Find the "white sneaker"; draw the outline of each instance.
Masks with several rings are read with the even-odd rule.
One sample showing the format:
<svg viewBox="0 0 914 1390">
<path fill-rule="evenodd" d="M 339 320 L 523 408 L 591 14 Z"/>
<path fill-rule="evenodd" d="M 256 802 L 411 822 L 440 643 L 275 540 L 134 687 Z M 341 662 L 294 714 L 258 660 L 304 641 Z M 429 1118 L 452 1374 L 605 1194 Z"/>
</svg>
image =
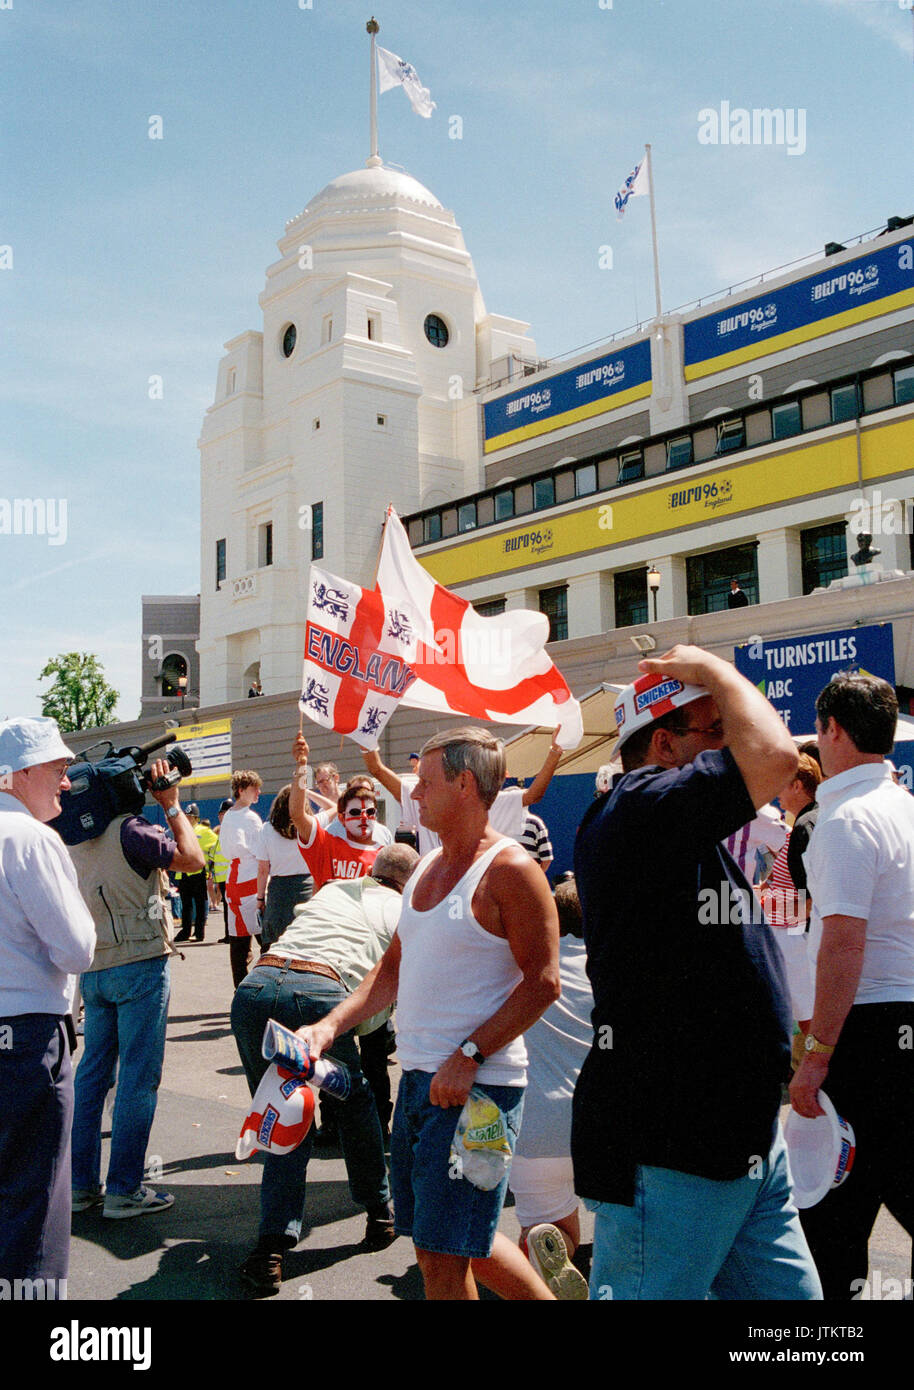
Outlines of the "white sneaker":
<svg viewBox="0 0 914 1390">
<path fill-rule="evenodd" d="M 531 1264 L 558 1300 L 588 1300 L 588 1283 L 570 1260 L 564 1240 L 558 1228 L 551 1224 L 541 1224 L 531 1228 L 527 1236 L 527 1253 Z"/>
<path fill-rule="evenodd" d="M 104 1199 L 103 1216 L 110 1219 L 123 1219 L 150 1212 L 162 1210 L 171 1206 L 174 1201 L 173 1195 L 165 1191 L 156 1191 L 142 1184 L 133 1194 L 125 1195 L 107 1194 Z"/>
</svg>

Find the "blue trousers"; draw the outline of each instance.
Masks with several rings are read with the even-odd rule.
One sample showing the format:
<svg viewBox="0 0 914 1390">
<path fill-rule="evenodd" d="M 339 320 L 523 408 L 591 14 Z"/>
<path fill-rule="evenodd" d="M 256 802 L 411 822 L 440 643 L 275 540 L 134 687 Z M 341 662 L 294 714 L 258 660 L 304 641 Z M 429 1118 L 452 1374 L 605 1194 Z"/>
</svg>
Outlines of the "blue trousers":
<svg viewBox="0 0 914 1390">
<path fill-rule="evenodd" d="M 73 1085 L 68 1041 L 61 1017 L 47 1014 L 27 1014 L 0 1018 L 0 1246 L 0 1279 L 44 1279 L 47 1299 L 66 1297 L 56 1286 L 68 1276 L 71 1193 L 70 1160 L 70 1136 L 73 1108 Z"/>
<path fill-rule="evenodd" d="M 271 1017 L 291 1030 L 317 1021 L 348 995 L 344 986 L 328 977 L 271 966 L 255 966 L 238 987 L 232 1003 L 231 1024 L 252 1096 L 268 1065 L 261 1052 L 264 1028 Z M 361 1070 L 359 1054 L 352 1032 L 335 1040 L 331 1055 L 349 1068 L 353 1085 L 349 1098 L 336 1107 L 342 1147 L 353 1201 L 371 1210 L 387 1204 L 390 1194 L 381 1129 L 373 1094 Z M 261 1191 L 261 1236 L 280 1236 L 291 1246 L 299 1242 L 303 1220 L 307 1166 L 312 1150 L 311 1132 L 289 1155 L 265 1155 Z"/>
</svg>

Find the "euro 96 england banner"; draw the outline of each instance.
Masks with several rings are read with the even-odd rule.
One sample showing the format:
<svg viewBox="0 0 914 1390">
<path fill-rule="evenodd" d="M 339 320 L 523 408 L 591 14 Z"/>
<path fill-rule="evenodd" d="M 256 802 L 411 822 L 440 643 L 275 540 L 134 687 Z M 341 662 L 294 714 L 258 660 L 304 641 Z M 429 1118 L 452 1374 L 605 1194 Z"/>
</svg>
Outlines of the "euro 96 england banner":
<svg viewBox="0 0 914 1390">
<path fill-rule="evenodd" d="M 410 614 L 402 604 L 388 603 L 377 590 L 368 590 L 311 565 L 300 710 L 314 722 L 345 735 L 369 750 L 377 747 L 378 736 L 415 676 L 408 659 L 416 652 L 417 640 Z"/>
</svg>

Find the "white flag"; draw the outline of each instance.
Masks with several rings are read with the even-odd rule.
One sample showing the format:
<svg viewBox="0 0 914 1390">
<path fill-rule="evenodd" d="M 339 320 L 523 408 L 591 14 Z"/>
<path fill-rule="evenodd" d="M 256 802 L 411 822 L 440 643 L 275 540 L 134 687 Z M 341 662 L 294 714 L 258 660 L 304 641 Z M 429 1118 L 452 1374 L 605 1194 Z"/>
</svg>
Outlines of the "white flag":
<svg viewBox="0 0 914 1390">
<path fill-rule="evenodd" d="M 614 202 L 619 220 L 621 221 L 629 198 L 649 195 L 649 184 L 647 154 L 626 179 L 622 187 L 615 196 Z"/>
<path fill-rule="evenodd" d="M 394 53 L 377 45 L 379 83 L 381 94 L 399 84 L 403 87 L 415 113 L 428 119 L 437 105 L 431 100 L 429 89 L 423 87 L 414 67 Z"/>
</svg>

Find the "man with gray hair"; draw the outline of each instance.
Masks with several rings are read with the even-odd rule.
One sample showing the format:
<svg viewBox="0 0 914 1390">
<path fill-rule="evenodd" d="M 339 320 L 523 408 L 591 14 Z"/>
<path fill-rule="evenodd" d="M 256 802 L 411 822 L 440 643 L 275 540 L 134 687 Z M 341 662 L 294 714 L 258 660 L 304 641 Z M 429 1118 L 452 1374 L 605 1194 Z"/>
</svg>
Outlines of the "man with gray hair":
<svg viewBox="0 0 914 1390">
<path fill-rule="evenodd" d="M 423 826 L 440 835 L 441 845 L 423 859 L 406 887 L 398 930 L 384 956 L 357 991 L 318 1022 L 302 1030 L 315 1057 L 332 1047 L 335 1038 L 397 999 L 397 1049 L 402 1069 L 391 1146 L 396 1231 L 413 1239 L 428 1299 L 476 1299 L 476 1278 L 507 1299 L 545 1299 L 553 1296 L 518 1249 L 496 1229 L 506 1189 L 506 1175 L 489 1191 L 476 1187 L 451 1155 L 460 1116 L 471 1092 L 498 1107 L 512 1152 L 520 1122 L 526 1073 L 526 1050 L 522 1035 L 559 995 L 557 916 L 545 877 L 516 842 L 498 834 L 489 823 L 489 812 L 505 776 L 503 744 L 484 729 L 465 728 L 438 735 L 423 746 L 414 797 Z"/>
<path fill-rule="evenodd" d="M 69 1254 L 71 1189 L 70 1150 L 73 1097 L 69 1029 L 75 977 L 92 963 L 96 930 L 79 890 L 75 870 L 61 838 L 45 824 L 61 813 L 60 792 L 70 789 L 66 769 L 72 757 L 52 718 L 19 718 L 0 722 L 0 1194 L 0 1279 L 41 1282 L 40 1298 L 65 1299 Z"/>
</svg>

